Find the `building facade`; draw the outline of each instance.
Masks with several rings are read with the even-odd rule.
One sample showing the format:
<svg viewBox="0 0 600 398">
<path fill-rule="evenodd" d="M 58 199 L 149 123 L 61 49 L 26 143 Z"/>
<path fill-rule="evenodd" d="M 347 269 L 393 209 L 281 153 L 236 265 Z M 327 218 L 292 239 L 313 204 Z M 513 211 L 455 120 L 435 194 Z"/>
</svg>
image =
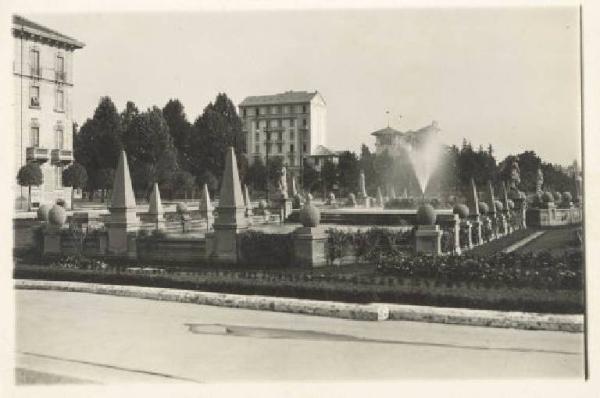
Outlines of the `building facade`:
<svg viewBox="0 0 600 398">
<path fill-rule="evenodd" d="M 30 161 L 40 163 L 44 180 L 42 185 L 31 189 L 31 201 L 34 206 L 63 199 L 70 208 L 71 188 L 62 186 L 62 172 L 73 160 L 73 131 L 72 108 L 73 76 L 73 55 L 75 50 L 83 48 L 84 44 L 74 39 L 19 16 L 13 16 L 12 31 L 15 44 L 13 65 L 15 109 L 15 180 L 16 203 L 23 203 L 28 197 L 28 188 L 17 185 L 16 176 L 19 169 Z"/>
<path fill-rule="evenodd" d="M 388 127 L 376 131 L 370 134 L 376 137 L 376 141 L 375 145 L 377 154 L 381 154 L 387 151 L 388 154 L 392 156 L 402 156 L 406 150 L 412 147 L 418 146 L 431 136 L 437 134 L 440 130 L 437 122 L 435 120 L 429 125 L 414 131 L 411 130 L 404 132 L 399 131 L 388 126 Z"/>
<path fill-rule="evenodd" d="M 267 157 L 281 157 L 284 164 L 292 174 L 296 174 L 302 168 L 302 160 L 313 153 L 319 145 L 325 145 L 326 133 L 326 104 L 321 94 L 317 91 L 313 92 L 299 91 L 288 91 L 281 94 L 247 97 L 239 105 L 239 112 L 245 133 L 246 153 L 250 164 L 259 159 L 266 163 Z"/>
</svg>

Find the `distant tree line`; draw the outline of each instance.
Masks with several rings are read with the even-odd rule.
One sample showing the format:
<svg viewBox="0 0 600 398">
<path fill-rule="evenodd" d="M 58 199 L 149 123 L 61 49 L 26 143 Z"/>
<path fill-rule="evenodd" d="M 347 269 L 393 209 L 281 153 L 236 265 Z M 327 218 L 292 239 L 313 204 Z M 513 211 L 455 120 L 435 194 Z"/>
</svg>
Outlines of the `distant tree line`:
<svg viewBox="0 0 600 398">
<path fill-rule="evenodd" d="M 264 192 L 269 184 L 276 185 L 281 175 L 282 161 L 280 157 L 269 158 L 269 165 L 258 159 L 249 166 L 243 153 L 245 145 L 241 120 L 232 101 L 222 92 L 214 99 L 192 123 L 188 120 L 182 103 L 177 99 L 170 99 L 162 109 L 155 106 L 141 112 L 131 100 L 120 113 L 109 97 L 102 97 L 92 117 L 87 119 L 74 134 L 74 164 L 65 170 L 63 177 L 65 184 L 88 191 L 90 198 L 99 193 L 102 201 L 111 188 L 120 151 L 126 149 L 135 194 L 139 198 L 148 198 L 154 182 L 158 183 L 164 198 L 192 198 L 206 182 L 213 196 L 218 189 L 224 166 L 224 155 L 226 147 L 233 146 L 237 156 L 240 178 L 253 191 Z M 543 162 L 532 150 L 509 156 L 498 163 L 491 145 L 475 149 L 464 139 L 461 147 L 453 146 L 443 148 L 437 169 L 430 179 L 426 194 L 454 194 L 464 191 L 472 178 L 482 187 L 489 179 L 496 185 L 509 179 L 511 163 L 516 159 L 520 165 L 521 180 L 520 189 L 528 192 L 534 191 L 538 167 L 544 172 L 544 186 L 550 190 L 575 192 L 575 176 L 579 171 L 576 163 L 566 167 Z M 305 160 L 298 181 L 298 189 L 319 194 L 334 191 L 341 195 L 357 192 L 360 172 L 364 170 L 367 190 L 372 197 L 380 186 L 385 192 L 393 186 L 399 196 L 405 189 L 408 195 L 419 196 L 421 192 L 408 156 L 392 156 L 388 153 L 376 154 L 363 144 L 359 154 L 349 151 L 342 152 L 337 163 L 327 161 L 318 168 Z M 34 178 L 21 178 L 22 185 L 40 183 Z"/>
</svg>

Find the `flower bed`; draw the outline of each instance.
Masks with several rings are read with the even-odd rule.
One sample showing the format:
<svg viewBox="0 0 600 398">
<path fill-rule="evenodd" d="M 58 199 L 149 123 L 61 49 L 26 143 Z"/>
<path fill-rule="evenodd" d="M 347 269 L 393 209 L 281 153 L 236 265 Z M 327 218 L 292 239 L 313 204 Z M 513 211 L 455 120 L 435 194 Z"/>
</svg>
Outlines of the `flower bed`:
<svg viewBox="0 0 600 398">
<path fill-rule="evenodd" d="M 350 232 L 337 229 L 329 229 L 325 232 L 328 234 L 327 249 L 327 259 L 330 264 L 346 255 L 354 255 L 357 261 L 375 261 L 381 257 L 394 256 L 404 253 L 412 252 L 412 246 L 414 239 L 414 229 L 402 232 L 389 230 L 384 228 L 371 228 L 365 231 L 356 231 Z"/>
<path fill-rule="evenodd" d="M 404 256 L 383 258 L 377 269 L 383 275 L 392 275 L 400 277 L 430 278 L 441 281 L 479 283 L 492 286 L 504 286 L 514 288 L 529 287 L 533 288 L 579 290 L 583 289 L 582 268 L 582 259 L 580 251 L 572 251 L 556 258 L 546 252 L 519 255 L 499 253 L 485 258 L 466 256 L 433 257 L 429 256 Z"/>
</svg>

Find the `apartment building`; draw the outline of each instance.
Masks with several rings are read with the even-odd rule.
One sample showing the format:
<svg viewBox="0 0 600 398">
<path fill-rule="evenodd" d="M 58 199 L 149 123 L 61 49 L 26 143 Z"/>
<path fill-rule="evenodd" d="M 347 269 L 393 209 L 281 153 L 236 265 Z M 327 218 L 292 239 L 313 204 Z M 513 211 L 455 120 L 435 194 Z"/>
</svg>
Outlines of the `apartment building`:
<svg viewBox="0 0 600 398">
<path fill-rule="evenodd" d="M 15 45 L 13 65 L 15 109 L 15 166 L 14 173 L 15 189 L 17 204 L 28 198 L 28 188 L 17 185 L 16 180 L 17 171 L 28 162 L 36 162 L 40 164 L 44 179 L 43 185 L 31 188 L 32 202 L 34 206 L 62 199 L 70 206 L 71 194 L 71 187 L 64 187 L 62 183 L 62 170 L 73 161 L 73 144 L 72 140 L 73 126 L 72 114 L 73 72 L 73 57 L 75 50 L 83 48 L 85 44 L 51 29 L 19 16 L 13 16 L 12 31 Z"/>
<path fill-rule="evenodd" d="M 250 164 L 260 157 L 265 163 L 267 157 L 281 157 L 291 173 L 295 175 L 302 166 L 302 160 L 313 154 L 318 147 L 325 145 L 326 135 L 326 104 L 324 99 L 318 91 L 313 92 L 301 91 L 287 91 L 279 94 L 246 97 L 239 105 L 239 113 L 242 120 L 245 134 L 246 154 Z"/>
</svg>

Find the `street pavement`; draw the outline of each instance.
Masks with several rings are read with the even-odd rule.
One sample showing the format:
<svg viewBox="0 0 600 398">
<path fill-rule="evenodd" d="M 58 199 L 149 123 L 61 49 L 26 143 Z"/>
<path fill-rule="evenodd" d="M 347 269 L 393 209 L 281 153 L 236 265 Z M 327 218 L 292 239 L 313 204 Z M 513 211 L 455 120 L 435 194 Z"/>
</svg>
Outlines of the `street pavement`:
<svg viewBox="0 0 600 398">
<path fill-rule="evenodd" d="M 16 290 L 16 367 L 23 383 L 35 383 L 36 378 L 68 383 L 176 382 L 291 381 L 387 381 L 417 378 L 572 378 L 583 378 L 583 334 L 577 333 L 520 330 L 396 321 L 370 322 L 139 299 L 69 292 Z"/>
</svg>

